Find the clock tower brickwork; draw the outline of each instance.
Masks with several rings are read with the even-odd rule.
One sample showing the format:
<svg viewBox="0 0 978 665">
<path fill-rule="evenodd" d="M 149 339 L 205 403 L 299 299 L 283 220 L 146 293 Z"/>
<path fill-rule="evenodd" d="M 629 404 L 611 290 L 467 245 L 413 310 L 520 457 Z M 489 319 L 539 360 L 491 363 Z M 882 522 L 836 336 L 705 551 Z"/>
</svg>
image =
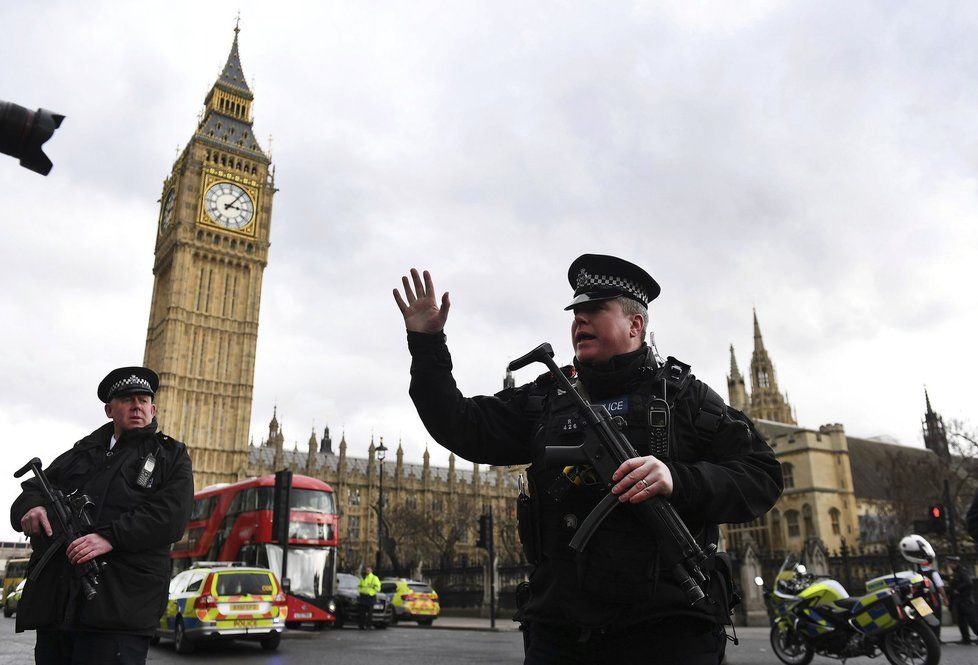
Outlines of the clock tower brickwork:
<svg viewBox="0 0 978 665">
<path fill-rule="evenodd" d="M 224 68 L 205 99 L 203 112 L 195 132 L 177 159 L 163 185 L 154 264 L 154 286 L 143 362 L 161 375 L 161 386 L 157 398 L 161 429 L 187 444 L 193 461 L 196 488 L 237 479 L 246 470 L 262 278 L 267 261 L 275 170 L 253 134 L 251 111 L 253 95 L 243 75 L 238 50 L 238 27 Z"/>
</svg>

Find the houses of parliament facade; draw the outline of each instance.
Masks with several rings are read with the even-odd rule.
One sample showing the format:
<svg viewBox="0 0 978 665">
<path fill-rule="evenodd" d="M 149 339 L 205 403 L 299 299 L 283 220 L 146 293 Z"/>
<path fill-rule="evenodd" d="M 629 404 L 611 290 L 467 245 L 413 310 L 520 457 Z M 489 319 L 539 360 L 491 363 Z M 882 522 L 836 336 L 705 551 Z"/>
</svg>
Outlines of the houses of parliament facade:
<svg viewBox="0 0 978 665">
<path fill-rule="evenodd" d="M 323 480 L 333 486 L 340 514 L 340 564 L 351 569 L 372 560 L 378 543 L 377 506 L 383 476 L 386 515 L 397 515 L 397 506 L 436 515 L 465 505 L 470 532 L 463 528 L 450 550 L 457 563 L 476 559 L 476 516 L 489 504 L 497 517 L 497 543 L 511 541 L 518 469 L 488 468 L 456 469 L 453 455 L 447 468 L 431 465 L 426 450 L 422 464 L 406 462 L 399 442 L 391 459 L 382 459 L 383 441 L 349 445 L 344 434 L 335 445 L 327 427 L 321 435 L 312 432 L 305 447 L 288 449 L 277 412 L 272 414 L 268 434 L 252 446 L 250 427 L 262 278 L 268 259 L 275 181 L 273 164 L 253 134 L 252 93 L 241 67 L 236 26 L 228 59 L 206 98 L 198 126 L 163 182 L 154 261 L 154 283 L 143 362 L 160 373 L 159 420 L 166 432 L 189 445 L 197 488 L 287 469 Z M 912 459 L 941 454 L 943 426 L 927 400 L 924 450 L 847 436 L 841 424 L 829 424 L 813 429 L 798 426 L 793 409 L 779 387 L 755 314 L 749 391 L 731 346 L 728 403 L 750 415 L 783 464 L 786 490 L 774 510 L 752 523 L 725 528 L 726 547 L 737 550 L 750 540 L 763 551 L 799 550 L 807 538 L 819 538 L 832 550 L 845 538 L 850 544 L 878 538 L 878 517 L 890 501 L 874 472 L 881 458 L 895 451 Z M 417 562 L 401 542 L 405 562 Z M 519 557 L 512 546 L 502 557 Z M 366 457 L 350 453 L 366 448 Z M 392 523 L 394 537 L 401 529 Z"/>
</svg>

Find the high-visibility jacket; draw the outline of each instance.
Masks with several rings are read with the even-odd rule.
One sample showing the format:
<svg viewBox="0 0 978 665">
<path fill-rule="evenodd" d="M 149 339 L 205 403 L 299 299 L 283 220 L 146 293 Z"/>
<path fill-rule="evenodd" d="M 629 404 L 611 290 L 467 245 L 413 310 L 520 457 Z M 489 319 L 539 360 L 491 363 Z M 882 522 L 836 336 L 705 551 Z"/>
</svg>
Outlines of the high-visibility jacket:
<svg viewBox="0 0 978 665">
<path fill-rule="evenodd" d="M 371 596 L 375 596 L 380 590 L 381 586 L 379 578 L 375 574 L 371 573 L 360 580 L 358 586 L 359 593 Z"/>
</svg>

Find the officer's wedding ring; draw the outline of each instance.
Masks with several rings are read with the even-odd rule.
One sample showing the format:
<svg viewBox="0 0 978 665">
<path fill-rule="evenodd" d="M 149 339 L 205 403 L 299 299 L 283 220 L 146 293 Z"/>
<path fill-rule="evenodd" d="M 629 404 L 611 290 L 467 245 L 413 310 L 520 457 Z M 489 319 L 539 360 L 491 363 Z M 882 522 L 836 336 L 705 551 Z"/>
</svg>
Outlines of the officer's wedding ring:
<svg viewBox="0 0 978 665">
<path fill-rule="evenodd" d="M 649 484 L 646 479 L 642 478 L 638 482 L 643 485 L 643 489 L 646 490 L 649 488 Z"/>
</svg>

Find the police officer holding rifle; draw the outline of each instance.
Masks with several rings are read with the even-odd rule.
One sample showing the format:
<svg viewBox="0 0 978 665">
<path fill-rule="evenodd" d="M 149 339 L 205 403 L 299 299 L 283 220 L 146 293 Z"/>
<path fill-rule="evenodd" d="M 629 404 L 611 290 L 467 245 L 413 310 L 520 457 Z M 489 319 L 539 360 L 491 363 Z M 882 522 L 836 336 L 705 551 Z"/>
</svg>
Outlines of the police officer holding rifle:
<svg viewBox="0 0 978 665">
<path fill-rule="evenodd" d="M 45 468 L 36 457 L 16 473 L 18 477 L 32 471 L 35 476 L 22 483 L 23 491 L 11 507 L 11 525 L 32 538 L 33 549 L 26 585 L 17 612 L 17 631 L 37 629 L 36 662 L 44 665 L 145 664 L 150 641 L 167 601 L 170 545 L 183 536 L 193 503 L 193 480 L 190 460 L 185 445 L 158 431 L 153 400 L 160 379 L 152 370 L 142 367 L 124 367 L 109 372 L 96 391 L 111 421 L 89 434 Z"/>
<path fill-rule="evenodd" d="M 729 567 L 715 552 L 719 523 L 752 521 L 772 508 L 783 488 L 780 465 L 749 419 L 692 376 L 689 366 L 672 358 L 663 361 L 647 343 L 648 303 L 660 293 L 659 285 L 642 268 L 616 257 L 586 254 L 573 261 L 567 276 L 574 291 L 571 339 L 575 354 L 573 366 L 559 368 L 549 360 L 552 350 L 544 344 L 511 365 L 514 370 L 531 362 L 544 362 L 550 369 L 533 382 L 489 396 L 464 397 L 456 386 L 443 330 L 451 304 L 447 293 L 438 298 L 430 274 L 414 270 L 402 280 L 404 295 L 395 289 L 393 295 L 404 317 L 412 360 L 410 394 L 427 429 L 438 442 L 469 461 L 499 465 L 529 464 L 527 489 L 518 500 L 520 535 L 532 569 L 527 597 L 521 599 L 518 617 L 523 623 L 527 665 L 622 662 L 714 665 L 722 659 L 731 598 Z"/>
</svg>

